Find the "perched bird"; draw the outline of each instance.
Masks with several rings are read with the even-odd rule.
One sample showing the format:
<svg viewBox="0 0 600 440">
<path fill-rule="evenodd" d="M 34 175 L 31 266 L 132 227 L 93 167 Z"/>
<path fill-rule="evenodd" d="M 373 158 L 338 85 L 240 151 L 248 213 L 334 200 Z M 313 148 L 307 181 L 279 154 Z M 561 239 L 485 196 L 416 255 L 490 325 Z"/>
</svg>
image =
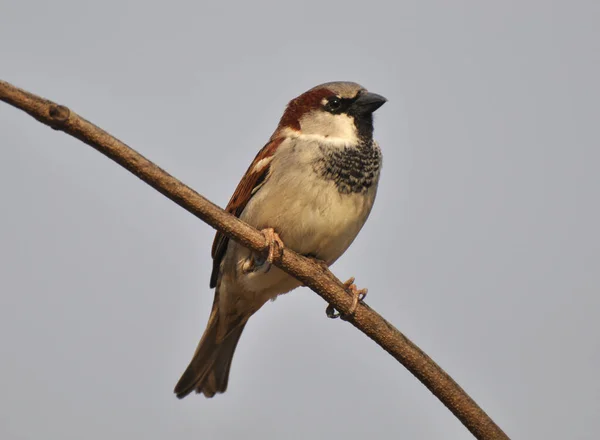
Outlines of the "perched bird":
<svg viewBox="0 0 600 440">
<path fill-rule="evenodd" d="M 191 361 L 175 388 L 176 397 L 182 398 L 194 391 L 209 397 L 226 390 L 234 351 L 248 319 L 268 301 L 301 285 L 297 280 L 271 264 L 275 251 L 283 245 L 299 253 L 331 265 L 346 251 L 366 221 L 375 199 L 382 161 L 380 148 L 373 138 L 373 113 L 387 101 L 384 97 L 369 92 L 358 84 L 350 82 L 330 82 L 315 87 L 290 101 L 270 141 L 261 149 L 242 178 L 225 210 L 263 232 L 269 245 L 268 255 L 258 255 L 217 232 L 212 248 L 213 268 L 209 286 L 216 289 L 212 309 L 207 326 Z"/>
</svg>

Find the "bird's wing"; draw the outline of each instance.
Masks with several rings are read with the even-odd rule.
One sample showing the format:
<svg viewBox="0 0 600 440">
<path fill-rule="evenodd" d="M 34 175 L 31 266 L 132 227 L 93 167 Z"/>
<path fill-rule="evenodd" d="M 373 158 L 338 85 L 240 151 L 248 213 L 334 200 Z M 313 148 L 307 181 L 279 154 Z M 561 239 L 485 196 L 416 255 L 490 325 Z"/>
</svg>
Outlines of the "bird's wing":
<svg viewBox="0 0 600 440">
<path fill-rule="evenodd" d="M 275 152 L 285 138 L 281 138 L 271 139 L 258 153 L 238 185 L 225 209 L 227 212 L 239 217 L 251 198 L 264 183 L 268 176 L 272 159 Z M 228 244 L 229 238 L 217 230 L 212 248 L 213 268 L 210 281 L 210 288 L 216 287 L 221 262 L 225 254 Z"/>
</svg>

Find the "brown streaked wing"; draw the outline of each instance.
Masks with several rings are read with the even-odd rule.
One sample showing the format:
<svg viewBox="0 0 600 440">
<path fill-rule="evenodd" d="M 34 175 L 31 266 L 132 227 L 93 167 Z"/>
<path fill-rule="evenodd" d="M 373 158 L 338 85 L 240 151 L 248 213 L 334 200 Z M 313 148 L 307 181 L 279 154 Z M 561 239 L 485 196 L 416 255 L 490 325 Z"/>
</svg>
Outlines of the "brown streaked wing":
<svg viewBox="0 0 600 440">
<path fill-rule="evenodd" d="M 263 184 L 268 175 L 270 164 L 267 164 L 255 170 L 257 164 L 262 160 L 271 158 L 274 154 L 279 145 L 283 142 L 284 138 L 277 138 L 272 140 L 263 147 L 256 156 L 238 185 L 225 209 L 229 213 L 237 217 L 239 217 L 254 193 L 256 188 Z M 226 251 L 229 239 L 217 230 L 212 248 L 213 268 L 210 280 L 210 288 L 216 287 L 218 277 L 220 264 Z"/>
</svg>

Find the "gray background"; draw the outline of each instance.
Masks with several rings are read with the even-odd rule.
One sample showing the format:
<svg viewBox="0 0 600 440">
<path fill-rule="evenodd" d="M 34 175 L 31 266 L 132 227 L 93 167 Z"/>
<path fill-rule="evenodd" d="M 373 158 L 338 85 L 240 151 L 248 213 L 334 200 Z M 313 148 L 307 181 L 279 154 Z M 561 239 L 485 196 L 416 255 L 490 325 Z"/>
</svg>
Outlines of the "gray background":
<svg viewBox="0 0 600 440">
<path fill-rule="evenodd" d="M 514 439 L 596 439 L 600 434 L 599 254 L 599 151 L 600 3 L 596 1 L 542 1 L 260 2 L 235 3 L 59 0 L 53 2 L 0 0 L 0 78 L 69 106 L 135 148 L 220 205 L 224 205 L 254 155 L 270 136 L 287 101 L 314 85 L 331 80 L 355 80 L 390 100 L 377 114 L 376 133 L 384 151 L 384 168 L 377 202 L 365 229 L 333 270 L 341 279 L 356 275 L 359 285 L 371 289 L 367 302 L 402 330 L 447 370 Z M 369 340 L 346 323 L 325 319 L 323 300 L 305 288 L 269 304 L 249 323 L 236 354 L 228 392 L 210 401 L 195 395 L 178 402 L 171 390 L 191 356 L 207 319 L 213 296 L 208 286 L 212 229 L 79 141 L 44 126 L 4 103 L 0 107 L 0 195 L 0 438 L 9 440 L 138 438 L 267 439 L 347 438 L 468 439 L 470 434 L 418 381 Z"/>
</svg>

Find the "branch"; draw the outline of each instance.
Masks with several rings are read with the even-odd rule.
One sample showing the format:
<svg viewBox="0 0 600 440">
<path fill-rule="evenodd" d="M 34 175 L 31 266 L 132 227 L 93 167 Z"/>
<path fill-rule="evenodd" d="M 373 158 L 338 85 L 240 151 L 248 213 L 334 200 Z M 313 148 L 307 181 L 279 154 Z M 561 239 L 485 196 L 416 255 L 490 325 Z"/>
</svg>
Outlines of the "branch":
<svg viewBox="0 0 600 440">
<path fill-rule="evenodd" d="M 129 171 L 192 214 L 235 241 L 256 252 L 262 252 L 265 248 L 265 239 L 259 231 L 224 211 L 117 139 L 67 108 L 20 89 L 0 80 L 0 100 L 24 111 L 42 123 L 68 134 L 91 146 Z M 363 303 L 359 303 L 355 313 L 346 320 L 374 341 L 404 366 L 418 379 L 453 413 L 477 439 L 509 439 L 506 435 L 460 386 L 427 355 L 375 311 Z M 343 285 L 333 274 L 312 261 L 286 248 L 274 264 L 304 283 L 343 314 L 351 310 L 352 302 Z"/>
</svg>

